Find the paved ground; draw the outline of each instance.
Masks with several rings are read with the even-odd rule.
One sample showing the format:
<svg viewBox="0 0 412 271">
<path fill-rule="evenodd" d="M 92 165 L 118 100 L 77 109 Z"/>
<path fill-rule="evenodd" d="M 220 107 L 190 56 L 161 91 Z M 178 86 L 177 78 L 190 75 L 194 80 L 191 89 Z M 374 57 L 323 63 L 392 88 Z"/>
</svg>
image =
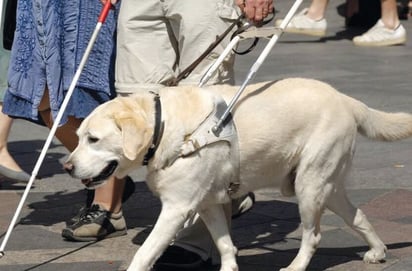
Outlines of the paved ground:
<svg viewBox="0 0 412 271">
<path fill-rule="evenodd" d="M 0 259 L 0 271 L 43 270 L 41 271 L 59 270 L 63 271 L 84 270 L 112 271 L 125 269 L 131 258 L 152 228 L 160 208 L 158 200 L 153 197 L 144 184 L 144 170 L 133 174 L 138 189 L 123 209 L 130 229 L 127 236 L 94 243 L 72 243 L 63 241 L 60 236 L 65 221 L 73 215 L 84 199 L 84 190 L 79 182 L 70 178 L 60 167 L 67 153 L 59 142 L 55 141 L 51 147 L 39 174 L 41 179 L 36 181 L 24 207 L 18 224 L 14 230 L 5 250 L 6 255 Z M 371 142 L 359 136 L 357 153 L 347 186 L 351 200 L 363 209 L 389 249 L 386 262 L 375 265 L 364 264 L 361 259 L 368 247 L 336 216 L 327 212 L 322 221 L 322 242 L 308 270 L 360 271 L 411 271 L 412 265 L 412 139 L 393 143 Z M 346 93 L 375 108 L 390 111 L 412 111 L 411 78 L 412 41 L 410 37 L 407 46 L 384 48 L 359 48 L 352 45 L 350 38 L 358 29 L 345 30 L 344 19 L 336 12 L 343 0 L 331 2 L 326 15 L 329 25 L 327 38 L 319 39 L 285 34 L 275 47 L 257 75 L 254 81 L 273 80 L 293 76 L 313 77 L 327 81 Z M 257 192 L 257 203 L 251 212 L 234 221 L 233 237 L 240 250 L 238 259 L 241 270 L 277 270 L 289 263 L 297 252 L 301 235 L 297 206 L 292 199 L 282 198 L 277 191 L 268 189 Z M 49 130 L 23 121 L 16 121 L 10 139 L 10 149 L 24 169 L 31 172 Z M 20 199 L 24 186 L 1 179 L 0 238 L 2 238 Z M 251 54 L 239 57 L 236 67 L 239 84 L 261 50 L 256 50 Z M 282 17 L 288 9 L 289 1 L 279 0 L 277 6 Z M 402 22 L 412 37 L 412 20 Z"/>
</svg>

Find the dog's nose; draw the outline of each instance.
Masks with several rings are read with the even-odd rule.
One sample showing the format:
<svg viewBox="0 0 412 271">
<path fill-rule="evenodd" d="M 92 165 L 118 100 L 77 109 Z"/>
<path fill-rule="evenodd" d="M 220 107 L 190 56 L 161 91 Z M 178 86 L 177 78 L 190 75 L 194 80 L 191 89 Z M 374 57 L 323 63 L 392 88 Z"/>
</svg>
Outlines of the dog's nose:
<svg viewBox="0 0 412 271">
<path fill-rule="evenodd" d="M 63 166 L 64 170 L 70 174 L 72 173 L 74 169 L 74 165 L 72 163 L 66 162 Z"/>
</svg>

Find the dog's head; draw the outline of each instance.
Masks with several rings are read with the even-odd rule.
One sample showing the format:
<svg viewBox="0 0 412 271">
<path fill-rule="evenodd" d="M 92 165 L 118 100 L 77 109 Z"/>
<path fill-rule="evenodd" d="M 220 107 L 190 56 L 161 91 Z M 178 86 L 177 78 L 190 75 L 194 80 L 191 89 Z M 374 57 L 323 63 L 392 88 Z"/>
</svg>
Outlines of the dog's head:
<svg viewBox="0 0 412 271">
<path fill-rule="evenodd" d="M 79 139 L 78 147 L 73 151 L 64 165 L 64 167 L 73 177 L 81 179 L 86 186 L 92 188 L 102 183 L 109 177 L 113 175 L 119 178 L 123 178 L 133 169 L 142 164 L 143 158 L 150 145 L 153 131 L 152 122 L 148 121 L 147 114 L 144 108 L 150 108 L 141 103 L 144 101 L 135 97 L 120 97 L 106 103 L 95 109 L 82 123 L 77 132 Z"/>
</svg>

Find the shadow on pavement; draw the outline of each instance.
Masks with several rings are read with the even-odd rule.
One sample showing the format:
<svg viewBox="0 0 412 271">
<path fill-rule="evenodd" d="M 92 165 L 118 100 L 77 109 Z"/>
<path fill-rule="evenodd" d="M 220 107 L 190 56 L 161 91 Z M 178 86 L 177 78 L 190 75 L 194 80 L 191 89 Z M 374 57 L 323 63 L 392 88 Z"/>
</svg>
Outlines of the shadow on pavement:
<svg viewBox="0 0 412 271">
<path fill-rule="evenodd" d="M 85 204 L 88 190 L 84 189 L 73 192 L 57 192 L 52 194 L 48 193 L 33 193 L 29 199 L 29 213 L 21 218 L 20 224 L 50 226 L 58 223 L 67 221 L 78 213 L 79 209 Z M 153 225 L 160 209 L 160 201 L 152 195 L 144 182 L 135 182 L 135 193 L 123 205 L 123 211 L 128 227 L 128 228 L 141 227 L 149 227 Z"/>
</svg>

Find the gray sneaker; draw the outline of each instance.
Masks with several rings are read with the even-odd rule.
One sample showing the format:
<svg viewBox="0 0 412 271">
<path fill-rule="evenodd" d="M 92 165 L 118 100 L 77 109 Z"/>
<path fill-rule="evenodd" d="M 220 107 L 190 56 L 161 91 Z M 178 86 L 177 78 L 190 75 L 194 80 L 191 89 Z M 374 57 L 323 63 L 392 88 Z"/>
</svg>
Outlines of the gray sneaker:
<svg viewBox="0 0 412 271">
<path fill-rule="evenodd" d="M 0 176 L 2 176 L 10 180 L 14 181 L 27 183 L 30 179 L 31 176 L 27 173 L 24 171 L 16 171 L 0 165 Z"/>
<path fill-rule="evenodd" d="M 126 223 L 121 211 L 117 213 L 112 213 L 103 209 L 99 205 L 95 204 L 88 208 L 85 212 L 80 218 L 78 222 L 72 225 L 68 226 L 62 231 L 62 235 L 66 240 L 73 241 L 87 242 L 88 241 L 95 241 L 108 238 L 126 235 L 127 233 Z"/>
</svg>

